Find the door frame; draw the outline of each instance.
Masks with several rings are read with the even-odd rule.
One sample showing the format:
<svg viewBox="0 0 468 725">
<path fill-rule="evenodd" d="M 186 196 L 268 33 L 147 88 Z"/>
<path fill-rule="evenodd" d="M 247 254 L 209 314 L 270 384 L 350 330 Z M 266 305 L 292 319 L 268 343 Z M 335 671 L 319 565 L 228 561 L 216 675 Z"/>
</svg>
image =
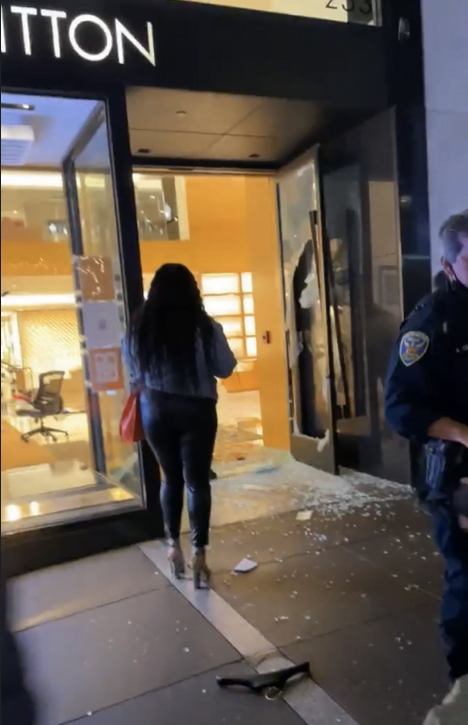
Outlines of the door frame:
<svg viewBox="0 0 468 725">
<path fill-rule="evenodd" d="M 74 140 L 62 162 L 62 173 L 64 184 L 65 200 L 67 208 L 70 246 L 73 258 L 83 256 L 84 250 L 79 197 L 76 174 L 76 160 L 97 132 L 106 121 L 106 111 L 100 102 Z M 89 441 L 94 470 L 98 474 L 106 475 L 107 471 L 103 434 L 101 422 L 99 395 L 93 391 L 90 385 L 90 373 L 88 356 L 81 343 L 80 350 L 85 381 L 85 393 L 89 433 Z M 82 306 L 76 305 L 78 328 L 79 336 L 84 336 Z M 74 264 L 72 268 L 75 291 L 80 291 L 80 282 L 77 268 Z"/>
<path fill-rule="evenodd" d="M 213 175 L 238 175 L 261 176 L 270 178 L 275 185 L 276 193 L 276 216 L 278 252 L 282 290 L 283 316 L 285 312 L 285 294 L 283 264 L 283 252 L 281 240 L 281 214 L 279 198 L 279 183 L 284 176 L 312 161 L 314 169 L 315 195 L 317 203 L 317 210 L 311 209 L 311 232 L 315 237 L 316 257 L 319 263 L 319 280 L 325 313 L 326 366 L 328 422 L 329 440 L 323 452 L 319 450 L 317 440 L 294 431 L 293 424 L 297 397 L 294 392 L 294 385 L 289 364 L 289 344 L 287 332 L 285 329 L 285 344 L 289 373 L 286 383 L 289 390 L 289 400 L 290 414 L 289 423 L 290 451 L 296 459 L 312 467 L 324 470 L 331 473 L 338 473 L 335 376 L 332 349 L 332 331 L 330 315 L 331 303 L 331 293 L 328 278 L 330 266 L 326 250 L 324 220 L 325 219 L 320 166 L 320 145 L 317 144 L 285 166 L 279 169 L 263 168 L 250 168 L 235 163 L 231 166 L 186 161 L 169 163 L 166 159 L 133 157 L 133 167 L 162 174 L 171 174 L 180 176 Z"/>
<path fill-rule="evenodd" d="M 75 159 L 85 148 L 96 132 L 105 123 L 109 147 L 116 228 L 122 280 L 123 300 L 127 326 L 144 301 L 144 291 L 137 220 L 136 198 L 133 182 L 133 160 L 131 154 L 126 95 L 125 91 L 116 90 L 104 98 L 100 98 L 101 104 L 91 116 L 72 145 L 63 161 L 63 166 L 70 220 L 82 251 L 82 236 L 78 196 L 74 168 Z M 143 508 L 138 512 L 148 527 L 148 534 L 154 538 L 163 536 L 164 530 L 159 498 L 160 476 L 160 469 L 146 441 L 137 445 L 138 464 L 140 473 Z M 101 456 L 100 465 L 105 473 L 105 461 Z M 96 435 L 98 443 L 103 434 L 97 430 Z M 73 250 L 73 255 L 81 252 Z"/>
<path fill-rule="evenodd" d="M 364 279 L 372 279 L 372 251 L 370 247 L 370 231 L 369 227 L 370 211 L 369 195 L 363 176 L 362 169 L 356 156 L 346 148 L 330 161 L 324 159 L 324 144 L 320 149 L 320 173 L 322 181 L 322 188 L 324 188 L 324 178 L 327 173 L 332 173 L 356 166 L 358 170 L 358 181 L 360 193 L 362 243 L 360 249 L 362 256 L 362 272 Z M 371 430 L 379 426 L 378 415 L 378 404 L 375 392 L 370 385 L 369 362 L 367 354 L 367 333 L 365 320 L 361 319 L 360 342 L 362 346 L 359 351 L 364 362 L 364 374 L 363 393 L 366 406 L 369 410 L 368 416 Z M 339 431 L 338 417 L 335 421 L 337 465 L 359 470 L 359 463 L 351 465 L 349 461 L 343 459 L 343 451 L 342 440 L 347 440 L 348 454 L 357 459 L 358 455 L 357 450 L 358 444 L 345 434 Z M 325 254 L 328 258 L 329 280 L 329 286 L 332 286 L 333 265 L 330 254 L 330 240 L 327 234 L 325 222 L 324 245 Z M 364 309 L 370 309 L 374 299 L 365 284 L 362 291 Z M 356 333 L 353 322 L 353 313 L 355 309 L 351 302 L 351 340 Z M 322 196 L 323 217 L 326 221 L 326 198 L 324 192 Z M 336 329 L 336 338 L 339 345 L 340 332 Z M 350 257 L 349 262 L 350 272 L 354 271 Z M 358 388 L 363 381 L 354 381 Z M 360 416 L 351 416 L 350 420 L 355 420 Z M 368 436 L 370 446 L 372 443 L 372 436 Z M 352 290 L 352 280 L 350 280 L 350 293 Z M 332 142 L 338 143 L 340 136 Z M 356 362 L 353 350 L 353 362 Z"/>
</svg>

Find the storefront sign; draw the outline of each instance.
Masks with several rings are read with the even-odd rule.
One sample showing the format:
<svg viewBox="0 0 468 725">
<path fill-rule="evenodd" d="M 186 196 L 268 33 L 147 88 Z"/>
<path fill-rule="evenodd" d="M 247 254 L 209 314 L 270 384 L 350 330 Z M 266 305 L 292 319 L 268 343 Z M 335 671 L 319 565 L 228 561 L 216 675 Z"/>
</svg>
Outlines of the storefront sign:
<svg viewBox="0 0 468 725">
<path fill-rule="evenodd" d="M 138 35 L 133 32 L 119 19 L 105 20 L 94 14 L 75 14 L 60 10 L 13 5 L 1 6 L 1 55 L 9 55 L 13 43 L 20 48 L 25 56 L 35 57 L 38 46 L 44 48 L 45 40 L 51 58 L 59 59 L 71 53 L 86 61 L 98 63 L 112 58 L 124 66 L 130 48 L 152 65 L 156 67 L 156 50 L 153 24 L 149 21 Z"/>
</svg>

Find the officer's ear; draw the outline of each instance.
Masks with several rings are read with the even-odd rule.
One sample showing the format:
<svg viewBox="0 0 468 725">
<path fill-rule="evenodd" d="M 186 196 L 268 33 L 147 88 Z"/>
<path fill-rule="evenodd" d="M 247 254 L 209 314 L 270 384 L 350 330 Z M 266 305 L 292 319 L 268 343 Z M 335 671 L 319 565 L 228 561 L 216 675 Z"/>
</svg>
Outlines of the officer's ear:
<svg viewBox="0 0 468 725">
<path fill-rule="evenodd" d="M 442 269 L 449 280 L 453 282 L 456 280 L 456 275 L 452 265 L 447 259 L 446 257 L 442 257 L 441 260 Z"/>
</svg>

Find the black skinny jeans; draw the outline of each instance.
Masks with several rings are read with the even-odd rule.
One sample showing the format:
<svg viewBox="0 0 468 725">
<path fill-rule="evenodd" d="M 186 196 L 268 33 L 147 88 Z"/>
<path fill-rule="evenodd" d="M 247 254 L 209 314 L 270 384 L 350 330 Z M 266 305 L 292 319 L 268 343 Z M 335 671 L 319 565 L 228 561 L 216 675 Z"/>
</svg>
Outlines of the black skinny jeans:
<svg viewBox="0 0 468 725">
<path fill-rule="evenodd" d="M 211 513 L 211 496 L 210 473 L 217 429 L 216 403 L 213 399 L 177 395 L 148 390 L 141 395 L 141 411 L 146 438 L 162 470 L 163 476 L 161 487 L 161 502 L 167 538 L 176 542 L 180 537 L 184 498 L 184 486 L 186 486 L 192 544 L 195 549 L 202 549 L 208 545 Z"/>
</svg>

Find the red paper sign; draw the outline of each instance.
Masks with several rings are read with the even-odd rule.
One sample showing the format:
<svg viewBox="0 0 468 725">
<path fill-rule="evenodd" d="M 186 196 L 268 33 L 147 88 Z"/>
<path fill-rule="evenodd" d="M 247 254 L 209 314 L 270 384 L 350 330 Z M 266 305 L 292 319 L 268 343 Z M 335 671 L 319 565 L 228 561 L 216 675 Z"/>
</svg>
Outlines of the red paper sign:
<svg viewBox="0 0 468 725">
<path fill-rule="evenodd" d="M 124 379 L 121 352 L 119 348 L 104 348 L 90 350 L 89 355 L 91 384 L 94 392 L 102 392 L 120 390 L 124 388 Z"/>
</svg>

